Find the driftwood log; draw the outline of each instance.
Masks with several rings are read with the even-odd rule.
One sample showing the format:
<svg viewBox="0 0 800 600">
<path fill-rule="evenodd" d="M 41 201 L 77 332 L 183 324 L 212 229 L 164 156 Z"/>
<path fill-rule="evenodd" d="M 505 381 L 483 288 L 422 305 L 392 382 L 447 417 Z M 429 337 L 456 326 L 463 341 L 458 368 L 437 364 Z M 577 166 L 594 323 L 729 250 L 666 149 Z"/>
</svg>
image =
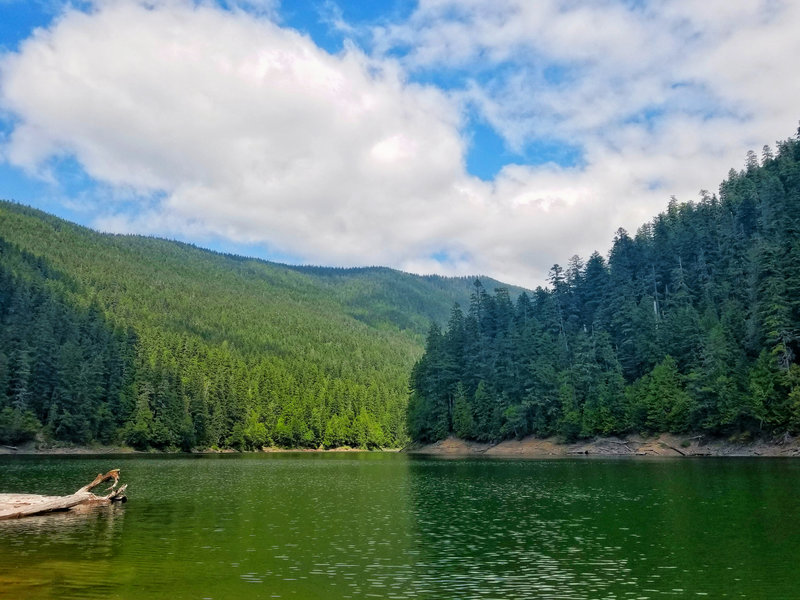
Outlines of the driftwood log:
<svg viewBox="0 0 800 600">
<path fill-rule="evenodd" d="M 14 519 L 59 511 L 65 511 L 76 507 L 104 505 L 126 501 L 125 493 L 127 483 L 117 488 L 119 481 L 119 469 L 114 469 L 104 474 L 100 474 L 90 483 L 69 496 L 48 496 L 24 494 L 0 494 L 0 520 Z M 90 491 L 105 481 L 113 481 L 112 485 L 104 491 L 106 495 L 98 496 Z"/>
</svg>

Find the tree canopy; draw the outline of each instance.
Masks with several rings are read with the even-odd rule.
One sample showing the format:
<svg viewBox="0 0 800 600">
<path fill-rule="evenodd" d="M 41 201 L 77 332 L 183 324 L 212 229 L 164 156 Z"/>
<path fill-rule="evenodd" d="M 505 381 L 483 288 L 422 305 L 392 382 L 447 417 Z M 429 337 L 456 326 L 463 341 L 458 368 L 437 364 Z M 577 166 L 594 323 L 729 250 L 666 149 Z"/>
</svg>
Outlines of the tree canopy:
<svg viewBox="0 0 800 600">
<path fill-rule="evenodd" d="M 750 153 L 745 170 L 731 171 L 716 195 L 703 191 L 699 201 L 680 203 L 673 198 L 664 211 L 632 235 L 623 229 L 617 231 L 607 258 L 595 252 L 586 262 L 575 255 L 565 267 L 553 265 L 549 287 L 521 294 L 514 303 L 502 288 L 489 294 L 477 280 L 466 310 L 454 305 L 447 330 L 430 327 L 424 355 L 413 368 L 408 422 L 412 438 L 431 442 L 453 433 L 467 439 L 494 440 L 530 434 L 574 438 L 631 432 L 707 432 L 718 435 L 800 433 L 800 140 L 780 142 L 775 153 L 765 147 L 761 163 Z"/>
<path fill-rule="evenodd" d="M 452 301 L 469 297 L 470 279 L 421 277 L 382 268 L 348 269 L 293 267 L 201 250 L 189 245 L 154 238 L 100 234 L 29 208 L 0 202 L 0 443 L 17 443 L 41 435 L 54 440 L 79 444 L 123 442 L 141 449 L 210 447 L 250 449 L 272 444 L 290 447 L 399 446 L 407 441 L 405 422 L 409 370 L 421 353 L 425 327 L 430 320 L 445 321 Z"/>
</svg>

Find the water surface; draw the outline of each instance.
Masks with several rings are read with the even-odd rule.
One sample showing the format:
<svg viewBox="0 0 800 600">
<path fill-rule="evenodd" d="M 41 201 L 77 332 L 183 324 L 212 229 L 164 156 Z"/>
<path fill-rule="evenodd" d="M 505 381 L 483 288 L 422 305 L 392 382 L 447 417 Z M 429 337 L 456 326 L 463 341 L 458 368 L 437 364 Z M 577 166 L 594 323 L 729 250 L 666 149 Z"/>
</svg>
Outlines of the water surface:
<svg viewBox="0 0 800 600">
<path fill-rule="evenodd" d="M 555 460 L 447 459 L 391 454 L 307 454 L 69 457 L 0 457 L 0 492 L 69 493 L 112 467 L 122 468 L 122 481 L 129 483 L 129 502 L 123 506 L 105 507 L 84 515 L 55 515 L 0 523 L 0 598 L 210 599 L 257 598 L 339 599 L 480 598 L 797 598 L 800 580 L 800 461 L 781 459 L 559 459 Z"/>
</svg>

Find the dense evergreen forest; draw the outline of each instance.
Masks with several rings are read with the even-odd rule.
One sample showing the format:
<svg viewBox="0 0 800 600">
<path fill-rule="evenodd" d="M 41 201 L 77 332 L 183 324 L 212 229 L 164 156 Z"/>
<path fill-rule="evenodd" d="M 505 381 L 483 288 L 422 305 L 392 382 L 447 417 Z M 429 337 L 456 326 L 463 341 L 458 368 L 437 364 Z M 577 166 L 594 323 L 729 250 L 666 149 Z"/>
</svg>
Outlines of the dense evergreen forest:
<svg viewBox="0 0 800 600">
<path fill-rule="evenodd" d="M 549 287 L 513 299 L 502 288 L 491 294 L 477 282 L 465 314 L 456 304 L 444 332 L 434 323 L 428 334 L 425 353 L 413 369 L 408 424 L 413 439 L 429 442 L 453 434 L 465 439 L 492 440 L 535 434 L 539 436 L 559 435 L 566 439 L 631 432 L 697 432 L 746 438 L 800 433 L 800 131 L 797 138 L 779 143 L 776 153 L 766 146 L 760 159 L 750 151 L 744 171 L 731 171 L 716 195 L 702 191 L 698 202 L 679 203 L 673 198 L 665 211 L 633 235 L 618 229 L 607 259 L 596 252 L 585 261 L 575 255 L 566 266 L 552 266 Z"/>
<path fill-rule="evenodd" d="M 452 301 L 469 299 L 471 279 L 415 276 L 384 268 L 348 269 L 292 267 L 201 250 L 189 245 L 148 237 L 103 235 L 17 204 L 2 202 L 0 206 L 0 443 L 17 444 L 33 438 L 84 445 L 125 443 L 140 449 L 231 447 L 243 450 L 273 444 L 290 447 L 398 446 L 408 441 L 405 420 L 410 369 L 421 354 L 429 321 L 445 322 Z"/>
</svg>

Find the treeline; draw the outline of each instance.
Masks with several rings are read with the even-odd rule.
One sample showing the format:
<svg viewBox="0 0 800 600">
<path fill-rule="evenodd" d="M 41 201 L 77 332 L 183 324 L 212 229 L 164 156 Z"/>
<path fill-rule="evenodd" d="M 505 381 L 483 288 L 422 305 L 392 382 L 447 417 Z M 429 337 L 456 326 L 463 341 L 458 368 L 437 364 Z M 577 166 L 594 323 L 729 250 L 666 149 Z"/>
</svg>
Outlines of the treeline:
<svg viewBox="0 0 800 600">
<path fill-rule="evenodd" d="M 94 300 L 85 308 L 70 301 L 68 291 L 79 287 L 74 281 L 50 268 L 46 262 L 0 239 L 0 442 L 14 445 L 41 435 L 47 439 L 83 445 L 125 443 L 140 449 L 190 449 L 200 447 L 251 449 L 274 444 L 287 447 L 394 446 L 406 441 L 404 403 L 394 398 L 397 382 L 374 375 L 368 384 L 324 373 L 313 355 L 291 363 L 267 353 L 246 357 L 224 344 L 214 347 L 190 335 L 176 335 L 147 327 L 140 336 L 133 329 L 114 326 Z"/>
<path fill-rule="evenodd" d="M 382 269 L 352 271 L 341 277 L 335 273 L 307 273 L 266 262 L 218 254 L 151 237 L 102 235 L 18 204 L 0 204 L 0 443 L 17 444 L 34 438 L 76 444 L 128 444 L 140 449 L 255 448 L 269 444 L 287 447 L 397 447 L 407 443 L 406 412 L 409 371 L 422 352 L 423 335 L 416 325 L 444 310 L 444 319 L 453 297 L 467 297 L 459 280 L 440 291 L 426 279 Z"/>
<path fill-rule="evenodd" d="M 444 333 L 435 324 L 428 333 L 425 355 L 413 368 L 408 416 L 409 431 L 416 441 L 434 441 L 451 434 L 467 439 L 490 440 L 535 434 L 540 436 L 559 435 L 567 439 L 631 432 L 696 432 L 743 436 L 800 433 L 800 141 L 793 139 L 779 143 L 775 154 L 765 146 L 761 159 L 749 152 L 745 170 L 731 172 L 716 196 L 703 191 L 699 202 L 670 201 L 667 210 L 632 236 L 620 228 L 607 259 L 595 252 L 586 262 L 575 255 L 565 268 L 555 264 L 550 273 L 550 288 L 520 295 L 514 303 L 503 289 L 490 294 L 477 282 L 465 315 L 456 304 Z"/>
<path fill-rule="evenodd" d="M 135 339 L 127 331 L 109 327 L 96 304 L 82 310 L 69 305 L 45 284 L 46 278 L 55 276 L 44 263 L 0 240 L 0 442 L 10 444 L 27 441 L 44 429 L 54 438 L 85 443 L 91 440 L 110 442 L 115 435 L 128 373 L 124 367 L 131 354 Z M 54 282 L 64 283 L 59 277 Z"/>
</svg>

